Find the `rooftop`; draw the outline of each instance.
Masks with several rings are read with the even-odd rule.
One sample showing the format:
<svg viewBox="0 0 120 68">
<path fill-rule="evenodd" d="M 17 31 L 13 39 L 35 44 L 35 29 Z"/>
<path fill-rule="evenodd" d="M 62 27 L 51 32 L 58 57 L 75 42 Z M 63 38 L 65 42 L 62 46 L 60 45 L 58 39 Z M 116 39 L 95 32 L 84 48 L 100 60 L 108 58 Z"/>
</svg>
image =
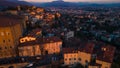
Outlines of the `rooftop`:
<svg viewBox="0 0 120 68">
<path fill-rule="evenodd" d="M 55 36 L 51 37 L 40 38 L 36 39 L 38 40 L 26 42 L 25 43 L 21 43 L 18 45 L 19 47 L 24 46 L 32 46 L 38 44 L 38 45 L 41 44 L 52 43 L 56 42 L 60 42 L 63 41 L 59 38 Z"/>
<path fill-rule="evenodd" d="M 98 55 L 97 56 L 97 60 L 99 60 L 111 63 L 113 62 L 114 55 L 115 51 L 115 47 L 102 43 L 98 45 L 96 43 L 96 47 L 94 49 L 94 54 Z"/>
<path fill-rule="evenodd" d="M 22 19 L 20 16 L 14 15 L 1 14 L 0 15 L 0 27 L 6 27 L 15 25 L 20 23 L 20 19 Z"/>
</svg>

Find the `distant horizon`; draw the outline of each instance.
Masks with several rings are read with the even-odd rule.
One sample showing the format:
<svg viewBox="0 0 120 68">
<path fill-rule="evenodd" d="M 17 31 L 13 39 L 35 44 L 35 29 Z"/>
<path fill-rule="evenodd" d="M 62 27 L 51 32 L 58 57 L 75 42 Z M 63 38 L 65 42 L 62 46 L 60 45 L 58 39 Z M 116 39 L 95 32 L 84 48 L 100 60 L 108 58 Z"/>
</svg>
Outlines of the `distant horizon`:
<svg viewBox="0 0 120 68">
<path fill-rule="evenodd" d="M 94 3 L 120 3 L 120 0 L 103 0 L 105 1 L 97 0 L 92 0 L 94 1 L 88 0 L 41 0 L 43 1 L 39 0 L 21 0 L 19 1 L 24 1 L 36 3 L 45 3 L 55 1 L 59 1 L 72 2 L 77 3 L 81 2 Z"/>
</svg>

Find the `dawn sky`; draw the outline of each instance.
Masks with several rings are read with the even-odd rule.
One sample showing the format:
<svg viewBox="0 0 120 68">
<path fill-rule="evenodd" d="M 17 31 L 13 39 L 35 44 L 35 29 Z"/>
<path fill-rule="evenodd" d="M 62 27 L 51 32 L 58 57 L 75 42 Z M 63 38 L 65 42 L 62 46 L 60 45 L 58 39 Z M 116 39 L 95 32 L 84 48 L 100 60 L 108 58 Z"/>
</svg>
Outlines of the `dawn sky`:
<svg viewBox="0 0 120 68">
<path fill-rule="evenodd" d="M 104 2 L 102 3 L 107 2 L 120 2 L 120 0 L 65 0 L 63 1 L 72 2 Z M 47 2 L 56 1 L 54 0 L 25 0 L 23 1 L 34 2 Z"/>
</svg>

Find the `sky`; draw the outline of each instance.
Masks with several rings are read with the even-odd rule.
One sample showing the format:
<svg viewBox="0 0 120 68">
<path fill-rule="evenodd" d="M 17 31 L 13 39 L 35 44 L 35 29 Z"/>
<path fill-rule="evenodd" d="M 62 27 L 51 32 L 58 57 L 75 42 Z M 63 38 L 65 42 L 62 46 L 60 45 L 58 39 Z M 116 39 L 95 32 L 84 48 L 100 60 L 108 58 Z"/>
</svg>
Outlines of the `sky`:
<svg viewBox="0 0 120 68">
<path fill-rule="evenodd" d="M 119 2 L 120 4 L 120 0 L 65 0 L 63 1 L 72 2 L 98 2 L 99 3 L 100 2 L 105 3 L 103 2 L 107 2 L 110 3 L 108 2 L 112 3 L 115 2 L 113 3 L 118 3 Z M 56 1 L 54 0 L 25 0 L 23 1 L 32 2 L 47 2 Z"/>
</svg>

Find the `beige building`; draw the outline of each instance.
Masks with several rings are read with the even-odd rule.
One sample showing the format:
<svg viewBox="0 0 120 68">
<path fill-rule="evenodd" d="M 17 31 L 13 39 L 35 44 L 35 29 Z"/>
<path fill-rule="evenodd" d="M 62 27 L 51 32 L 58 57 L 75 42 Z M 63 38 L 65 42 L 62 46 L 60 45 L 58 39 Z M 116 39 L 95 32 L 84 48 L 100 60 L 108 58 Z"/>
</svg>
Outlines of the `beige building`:
<svg viewBox="0 0 120 68">
<path fill-rule="evenodd" d="M 21 42 L 18 46 L 19 54 L 19 56 L 40 56 L 42 53 L 42 55 L 45 54 L 49 54 L 60 53 L 61 51 L 62 46 L 62 42 L 61 39 L 60 39 L 57 37 L 48 37 L 46 38 L 39 38 L 38 40 L 38 38 L 35 40 L 29 41 L 22 43 Z"/>
<path fill-rule="evenodd" d="M 19 56 L 21 57 L 26 56 L 30 56 L 28 57 L 33 56 L 40 56 L 41 54 L 41 49 L 39 44 L 37 43 L 35 42 L 37 41 L 31 41 L 23 43 L 22 43 L 18 45 Z"/>
<path fill-rule="evenodd" d="M 74 63 L 81 63 L 82 65 L 85 65 L 90 62 L 91 59 L 92 53 L 93 52 L 94 44 L 93 43 L 88 43 L 88 44 L 85 43 L 86 44 L 80 45 L 80 47 L 76 49 L 73 49 L 73 48 L 66 48 L 63 51 L 64 52 L 64 64 L 69 65 L 72 63 L 73 65 Z M 69 59 L 69 58 L 72 58 L 72 62 L 71 59 Z M 67 58 L 68 58 L 68 59 Z M 67 60 L 66 60 L 67 59 Z"/>
<path fill-rule="evenodd" d="M 45 54 L 54 54 L 54 53 L 60 53 L 62 48 L 62 40 L 59 38 L 54 36 L 54 37 L 46 37 L 46 38 L 43 38 L 38 40 L 39 41 L 42 43 L 41 46 L 43 46 L 44 52 Z M 41 41 L 42 41 L 42 42 Z"/>
<path fill-rule="evenodd" d="M 72 65 L 77 63 L 81 60 L 78 58 L 78 51 L 77 51 L 73 48 L 63 48 L 64 54 L 64 64 L 67 65 Z"/>
<path fill-rule="evenodd" d="M 97 44 L 99 44 L 99 46 L 95 45 L 95 43 L 85 42 L 87 43 L 82 42 L 82 44 L 80 44 L 79 48 L 74 49 L 76 48 L 63 48 L 64 58 L 64 63 L 65 65 L 69 65 L 77 63 L 83 64 L 81 65 L 86 66 L 89 68 L 111 68 L 111 64 L 112 64 L 115 51 L 115 47 L 108 45 L 102 43 L 102 44 L 98 42 Z M 95 61 L 93 63 L 92 61 L 93 57 Z M 92 66 L 91 64 L 92 62 Z M 76 60 L 73 60 L 74 59 Z"/>
</svg>

